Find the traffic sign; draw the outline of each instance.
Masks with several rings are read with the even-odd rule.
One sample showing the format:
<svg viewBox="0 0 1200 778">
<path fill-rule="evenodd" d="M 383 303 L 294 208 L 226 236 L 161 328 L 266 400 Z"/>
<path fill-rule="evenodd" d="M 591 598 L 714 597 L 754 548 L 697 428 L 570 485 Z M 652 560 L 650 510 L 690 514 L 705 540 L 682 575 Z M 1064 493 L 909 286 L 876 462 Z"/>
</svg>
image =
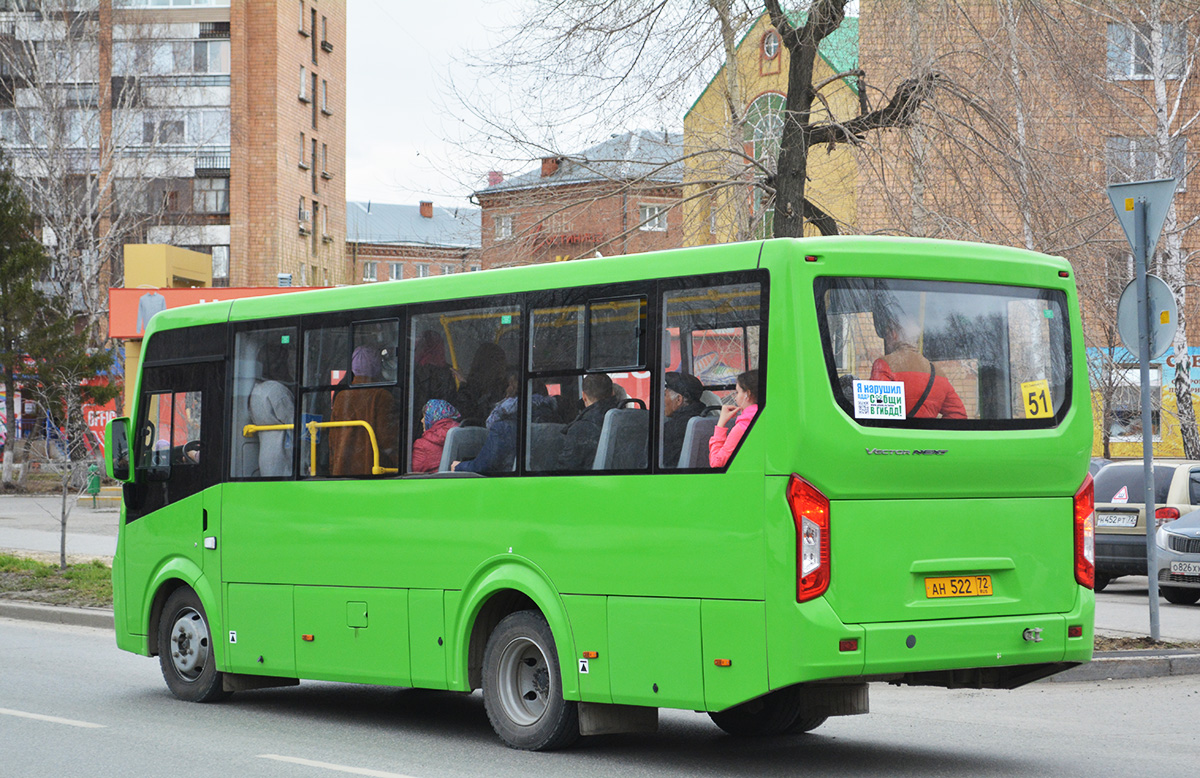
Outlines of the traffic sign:
<svg viewBox="0 0 1200 778">
<path fill-rule="evenodd" d="M 1147 274 L 1146 278 L 1149 308 L 1150 336 L 1150 359 L 1158 358 L 1170 348 L 1178 328 L 1178 311 L 1175 297 L 1167 283 L 1155 275 Z M 1123 343 L 1131 353 L 1137 352 L 1139 345 L 1137 285 L 1136 279 L 1128 283 L 1119 300 L 1117 316 L 1118 330 Z"/>
<path fill-rule="evenodd" d="M 1175 178 L 1107 185 L 1107 191 L 1114 210 L 1129 242 L 1136 250 L 1134 216 L 1136 199 L 1143 198 L 1146 204 L 1146 231 L 1147 253 L 1152 253 L 1160 235 L 1162 227 L 1170 207 L 1177 183 Z"/>
</svg>

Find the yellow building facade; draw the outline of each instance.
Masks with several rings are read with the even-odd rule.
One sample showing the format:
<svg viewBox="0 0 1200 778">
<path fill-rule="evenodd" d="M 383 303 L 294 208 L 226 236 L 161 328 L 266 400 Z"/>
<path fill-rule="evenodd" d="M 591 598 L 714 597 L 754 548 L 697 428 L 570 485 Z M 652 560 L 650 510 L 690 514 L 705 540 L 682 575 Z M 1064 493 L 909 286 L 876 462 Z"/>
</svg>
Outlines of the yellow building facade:
<svg viewBox="0 0 1200 778">
<path fill-rule="evenodd" d="M 683 195 L 684 245 L 693 246 L 772 236 L 773 209 L 764 188 L 775 170 L 786 102 L 789 56 L 767 15 L 762 15 L 738 43 L 734 60 L 721 68 L 684 117 L 685 166 Z M 858 67 L 858 19 L 852 17 L 822 42 L 814 71 L 814 84 L 825 83 L 814 106 L 814 122 L 832 115 L 844 120 L 858 113 L 857 83 L 853 77 L 836 78 Z M 815 147 L 809 154 L 807 195 L 810 201 L 832 216 L 843 232 L 856 231 L 856 160 L 851 150 L 841 145 L 832 149 Z M 743 121 L 736 121 L 731 106 L 741 106 Z"/>
</svg>

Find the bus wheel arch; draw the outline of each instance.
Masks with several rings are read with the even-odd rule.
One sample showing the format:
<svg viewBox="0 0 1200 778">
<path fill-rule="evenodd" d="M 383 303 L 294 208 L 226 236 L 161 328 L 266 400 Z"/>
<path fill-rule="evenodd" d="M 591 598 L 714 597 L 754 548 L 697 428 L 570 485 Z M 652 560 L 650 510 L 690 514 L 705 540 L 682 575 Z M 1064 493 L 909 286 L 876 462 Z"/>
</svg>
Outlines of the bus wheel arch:
<svg viewBox="0 0 1200 778">
<path fill-rule="evenodd" d="M 510 614 L 524 610 L 540 610 L 535 602 L 525 593 L 515 589 L 503 589 L 492 593 L 484 603 L 472 621 L 469 640 L 467 669 L 469 688 L 473 690 L 482 688 L 483 659 L 487 641 L 492 633 L 502 620 Z"/>
</svg>

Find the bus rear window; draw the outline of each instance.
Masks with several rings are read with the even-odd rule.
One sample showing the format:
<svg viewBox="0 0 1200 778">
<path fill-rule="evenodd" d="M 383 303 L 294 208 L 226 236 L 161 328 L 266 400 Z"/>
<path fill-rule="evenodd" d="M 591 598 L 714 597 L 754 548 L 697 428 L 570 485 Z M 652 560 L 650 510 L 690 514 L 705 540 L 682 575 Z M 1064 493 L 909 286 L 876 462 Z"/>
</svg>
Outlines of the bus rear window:
<svg viewBox="0 0 1200 778">
<path fill-rule="evenodd" d="M 1023 428 L 1055 426 L 1067 409 L 1071 380 L 1065 294 L 1061 291 L 983 284 L 871 278 L 819 278 L 815 287 L 822 342 L 828 371 L 837 402 L 857 423 L 868 426 L 971 428 Z"/>
</svg>

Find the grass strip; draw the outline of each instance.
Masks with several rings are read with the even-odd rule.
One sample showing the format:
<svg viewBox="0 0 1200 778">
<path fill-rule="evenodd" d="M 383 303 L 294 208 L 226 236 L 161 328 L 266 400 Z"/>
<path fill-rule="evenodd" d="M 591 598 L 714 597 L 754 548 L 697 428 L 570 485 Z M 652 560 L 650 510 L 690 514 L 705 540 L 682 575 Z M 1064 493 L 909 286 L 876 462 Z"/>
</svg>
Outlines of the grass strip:
<svg viewBox="0 0 1200 778">
<path fill-rule="evenodd" d="M 96 560 L 89 562 L 68 565 L 64 571 L 57 565 L 0 553 L 0 596 L 42 603 L 80 607 L 112 607 L 112 569 L 102 561 Z"/>
</svg>

